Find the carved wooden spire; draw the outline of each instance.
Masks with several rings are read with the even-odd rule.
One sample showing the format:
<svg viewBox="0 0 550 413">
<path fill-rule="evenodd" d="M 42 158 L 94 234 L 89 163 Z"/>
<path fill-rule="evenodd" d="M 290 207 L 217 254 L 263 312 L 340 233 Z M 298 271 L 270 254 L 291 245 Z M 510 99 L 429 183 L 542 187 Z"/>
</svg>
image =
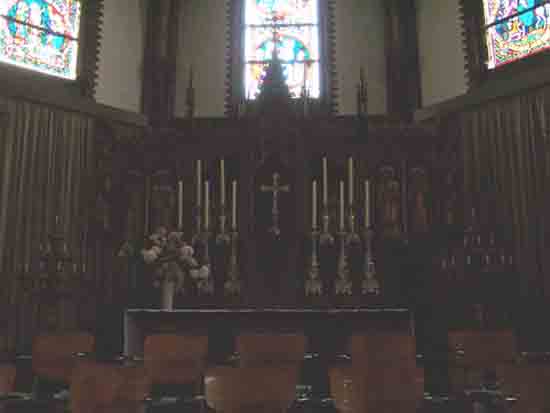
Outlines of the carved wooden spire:
<svg viewBox="0 0 550 413">
<path fill-rule="evenodd" d="M 365 80 L 364 69 L 361 65 L 360 72 L 360 76 L 359 83 L 357 87 L 357 113 L 359 117 L 363 117 L 368 116 L 368 104 L 367 83 Z"/>
<path fill-rule="evenodd" d="M 260 87 L 260 91 L 257 99 L 261 102 L 268 102 L 290 100 L 291 97 L 289 89 L 285 79 L 283 67 L 280 59 L 279 59 L 276 47 L 274 47 L 272 54 L 272 59 L 266 67 Z"/>
<path fill-rule="evenodd" d="M 195 93 L 193 83 L 193 67 L 191 64 L 189 75 L 189 81 L 186 94 L 186 117 L 189 118 L 193 118 L 195 110 Z"/>
</svg>

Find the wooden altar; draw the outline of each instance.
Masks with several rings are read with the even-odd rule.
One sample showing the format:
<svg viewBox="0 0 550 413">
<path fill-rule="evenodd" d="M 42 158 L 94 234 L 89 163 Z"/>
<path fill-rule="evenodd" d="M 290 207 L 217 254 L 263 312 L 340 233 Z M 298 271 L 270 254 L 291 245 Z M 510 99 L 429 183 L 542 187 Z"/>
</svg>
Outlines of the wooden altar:
<svg viewBox="0 0 550 413">
<path fill-rule="evenodd" d="M 411 314 L 407 309 L 399 308 L 312 309 L 296 308 L 237 308 L 221 309 L 179 309 L 171 311 L 148 309 L 129 309 L 125 311 L 124 322 L 124 355 L 129 356 L 143 356 L 143 345 L 146 337 L 156 333 L 207 334 L 210 338 L 210 356 L 214 359 L 225 359 L 234 352 L 233 341 L 236 334 L 251 332 L 298 332 L 307 335 L 310 352 L 317 352 L 329 357 L 348 352 L 348 340 L 353 333 L 398 333 L 412 336 L 414 329 Z"/>
</svg>

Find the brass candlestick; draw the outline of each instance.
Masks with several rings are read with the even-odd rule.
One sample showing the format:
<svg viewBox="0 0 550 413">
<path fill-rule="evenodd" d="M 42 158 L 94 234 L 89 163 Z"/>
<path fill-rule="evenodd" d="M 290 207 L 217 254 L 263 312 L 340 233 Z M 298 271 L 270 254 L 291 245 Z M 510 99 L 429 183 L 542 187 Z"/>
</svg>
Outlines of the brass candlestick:
<svg viewBox="0 0 550 413">
<path fill-rule="evenodd" d="M 318 258 L 317 247 L 317 242 L 319 238 L 320 234 L 316 227 L 314 227 L 311 234 L 312 246 L 312 251 L 310 263 L 310 266 L 307 272 L 308 274 L 308 279 L 306 280 L 305 289 L 306 296 L 317 296 L 322 295 L 322 282 L 319 277 L 320 266 Z"/>
<path fill-rule="evenodd" d="M 214 288 L 212 276 L 209 271 L 208 277 L 199 279 L 197 285 L 199 295 L 210 295 L 214 293 Z M 210 265 L 209 246 L 209 242 L 211 234 L 207 228 L 198 237 L 199 242 L 203 245 L 204 250 L 203 263 L 202 265 L 209 267 Z"/>
<path fill-rule="evenodd" d="M 347 254 L 347 244 L 348 234 L 344 229 L 338 233 L 340 241 L 340 251 L 338 260 L 337 279 L 335 283 L 335 291 L 336 295 L 352 295 L 352 283 L 350 278 Z"/>
<path fill-rule="evenodd" d="M 201 207 L 200 205 L 196 205 L 194 211 L 194 217 L 196 228 L 196 232 L 194 237 L 197 241 L 199 237 L 202 232 L 202 220 Z"/>
<path fill-rule="evenodd" d="M 353 206 L 351 205 L 349 206 L 348 217 L 349 231 L 347 234 L 347 243 L 350 244 L 356 244 L 361 242 L 360 238 L 355 229 L 355 219 L 356 219 Z"/>
<path fill-rule="evenodd" d="M 376 271 L 375 264 L 373 260 L 372 247 L 372 240 L 374 236 L 374 231 L 370 228 L 365 228 L 364 234 L 365 244 L 364 272 L 364 276 L 362 284 L 362 295 L 372 294 L 376 295 L 380 293 L 380 286 L 378 281 L 376 277 Z"/>
<path fill-rule="evenodd" d="M 334 242 L 334 238 L 329 231 L 330 218 L 329 215 L 328 207 L 325 203 L 323 206 L 322 219 L 322 229 L 319 235 L 319 243 L 321 246 L 332 245 Z"/>
<path fill-rule="evenodd" d="M 226 231 L 226 226 L 227 220 L 225 204 L 221 204 L 220 211 L 219 222 L 220 220 L 220 229 L 218 234 L 216 238 L 216 243 L 226 245 L 230 244 L 232 240 L 231 234 Z"/>
<path fill-rule="evenodd" d="M 241 294 L 241 287 L 240 272 L 238 258 L 238 233 L 236 228 L 233 228 L 231 235 L 231 254 L 230 258 L 228 274 L 228 278 L 224 285 L 224 292 L 226 296 L 237 296 Z"/>
</svg>

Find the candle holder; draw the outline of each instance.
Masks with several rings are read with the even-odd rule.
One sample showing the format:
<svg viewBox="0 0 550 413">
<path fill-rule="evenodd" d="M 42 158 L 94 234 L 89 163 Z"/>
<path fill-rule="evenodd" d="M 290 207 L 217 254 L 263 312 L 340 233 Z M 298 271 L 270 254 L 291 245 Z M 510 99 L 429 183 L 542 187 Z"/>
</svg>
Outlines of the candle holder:
<svg viewBox="0 0 550 413">
<path fill-rule="evenodd" d="M 210 266 L 209 245 L 211 234 L 207 228 L 198 236 L 198 241 L 202 244 L 203 248 L 203 252 L 202 265 L 208 267 Z M 199 279 L 197 283 L 197 288 L 200 295 L 209 295 L 213 294 L 214 290 L 214 286 L 212 276 L 210 272 L 209 272 L 207 277 Z"/>
<path fill-rule="evenodd" d="M 323 205 L 322 225 L 322 229 L 319 235 L 319 242 L 321 246 L 333 245 L 335 239 L 329 231 L 330 218 L 327 204 Z"/>
<path fill-rule="evenodd" d="M 64 236 L 57 227 L 53 233 L 49 234 L 45 247 L 40 247 L 41 253 L 39 259 L 39 281 L 36 287 L 43 289 L 61 287 L 67 280 L 71 278 L 68 273 L 72 270 L 69 265 L 73 260 L 68 250 L 68 247 Z M 55 226 L 58 227 L 59 223 Z"/>
<path fill-rule="evenodd" d="M 219 218 L 220 226 L 220 230 L 216 238 L 216 243 L 220 245 L 227 245 L 231 243 L 232 239 L 231 234 L 226 231 L 227 216 L 226 215 L 226 209 L 223 203 L 220 208 L 220 214 Z"/>
<path fill-rule="evenodd" d="M 310 262 L 310 266 L 307 272 L 308 274 L 308 279 L 306 280 L 305 289 L 306 296 L 318 296 L 322 295 L 323 285 L 322 287 L 322 282 L 319 277 L 320 267 L 317 250 L 317 242 L 319 239 L 320 233 L 315 226 L 311 231 L 312 249 L 311 258 Z"/>
<path fill-rule="evenodd" d="M 378 295 L 380 292 L 380 286 L 378 280 L 377 280 L 375 264 L 373 260 L 372 247 L 372 242 L 374 235 L 374 231 L 370 228 L 365 228 L 364 234 L 365 244 L 364 272 L 364 276 L 362 284 L 362 295 Z"/>
<path fill-rule="evenodd" d="M 224 285 L 224 294 L 227 296 L 237 296 L 241 294 L 241 287 L 240 272 L 238 258 L 238 233 L 236 228 L 234 228 L 231 233 L 230 237 L 231 241 L 231 251 L 228 274 L 228 278 Z"/>
<path fill-rule="evenodd" d="M 196 229 L 196 233 L 195 237 L 199 237 L 202 232 L 202 220 L 201 207 L 200 205 L 196 205 L 194 209 L 194 217 Z"/>
<path fill-rule="evenodd" d="M 351 205 L 349 206 L 348 217 L 349 231 L 347 234 L 347 243 L 350 244 L 357 244 L 361 242 L 360 238 L 355 229 L 355 219 L 356 219 L 353 206 Z"/>
<path fill-rule="evenodd" d="M 352 283 L 350 277 L 347 254 L 347 242 L 348 234 L 343 230 L 338 233 L 340 241 L 340 251 L 338 261 L 337 275 L 337 279 L 335 283 L 335 291 L 336 295 L 352 295 Z"/>
</svg>

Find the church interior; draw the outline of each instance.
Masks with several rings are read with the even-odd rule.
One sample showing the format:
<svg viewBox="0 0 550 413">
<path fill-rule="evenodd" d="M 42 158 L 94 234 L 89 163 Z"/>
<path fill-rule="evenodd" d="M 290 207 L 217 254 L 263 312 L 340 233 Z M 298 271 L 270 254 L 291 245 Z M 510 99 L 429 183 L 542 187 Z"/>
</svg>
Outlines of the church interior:
<svg viewBox="0 0 550 413">
<path fill-rule="evenodd" d="M 339 412 L 343 413 L 482 412 L 542 413 L 550 411 L 550 334 L 544 323 L 550 309 L 550 225 L 544 217 L 550 209 L 550 96 L 550 0 L 0 0 L 0 402 L 0 412 Z"/>
</svg>

